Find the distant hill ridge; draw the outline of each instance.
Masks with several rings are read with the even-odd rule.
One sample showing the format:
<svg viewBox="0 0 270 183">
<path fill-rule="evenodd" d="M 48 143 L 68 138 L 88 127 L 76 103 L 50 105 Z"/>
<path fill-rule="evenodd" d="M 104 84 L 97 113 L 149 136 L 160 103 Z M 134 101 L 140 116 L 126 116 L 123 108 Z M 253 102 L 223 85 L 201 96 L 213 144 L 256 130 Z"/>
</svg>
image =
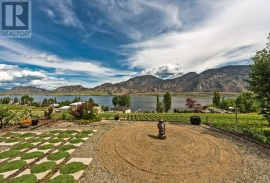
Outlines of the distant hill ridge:
<svg viewBox="0 0 270 183">
<path fill-rule="evenodd" d="M 81 85 L 67 86 L 63 86 L 56 89 L 52 91 L 44 89 L 34 87 L 30 86 L 22 87 L 16 87 L 10 90 L 0 92 L 0 94 L 35 94 L 52 95 L 58 93 L 77 93 L 98 92 L 121 93 L 128 93 L 132 94 L 141 93 L 147 93 L 164 92 L 169 91 L 177 93 L 178 92 L 212 92 L 217 89 L 221 92 L 241 92 L 246 91 L 247 85 L 245 81 L 248 75 L 249 70 L 249 66 L 246 65 L 242 66 L 227 66 L 219 68 L 211 69 L 205 71 L 199 74 L 192 72 L 188 73 L 184 75 L 173 79 L 163 80 L 151 75 L 147 75 L 135 77 L 128 80 L 116 84 L 106 83 L 91 89 L 85 88 Z"/>
</svg>

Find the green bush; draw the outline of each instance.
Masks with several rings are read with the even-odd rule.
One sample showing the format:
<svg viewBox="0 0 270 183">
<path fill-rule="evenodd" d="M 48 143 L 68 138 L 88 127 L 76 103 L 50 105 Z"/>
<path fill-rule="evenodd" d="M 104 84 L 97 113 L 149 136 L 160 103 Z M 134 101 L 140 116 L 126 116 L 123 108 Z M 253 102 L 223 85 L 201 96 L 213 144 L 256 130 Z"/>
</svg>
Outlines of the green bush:
<svg viewBox="0 0 270 183">
<path fill-rule="evenodd" d="M 58 150 L 67 151 L 71 149 L 75 149 L 76 147 L 76 146 L 69 144 L 68 145 L 64 145 L 58 148 Z"/>
<path fill-rule="evenodd" d="M 26 137 L 24 138 L 28 137 L 32 137 L 38 135 L 35 133 L 26 133 L 24 134 L 23 134 L 19 137 Z"/>
<path fill-rule="evenodd" d="M 63 165 L 60 169 L 60 173 L 63 174 L 72 174 L 85 169 L 86 165 L 81 162 L 71 162 L 71 163 Z"/>
<path fill-rule="evenodd" d="M 11 138 L 6 140 L 5 143 L 12 143 L 22 141 L 25 139 L 21 137 L 18 138 Z"/>
<path fill-rule="evenodd" d="M 48 182 L 50 183 L 74 183 L 75 181 L 73 176 L 69 175 L 60 175 L 58 176 L 53 179 Z"/>
<path fill-rule="evenodd" d="M 61 138 L 55 138 L 57 139 L 52 139 L 48 142 L 51 143 L 56 143 L 63 142 L 63 139 Z"/>
<path fill-rule="evenodd" d="M 69 141 L 69 143 L 74 144 L 80 143 L 85 141 L 84 140 L 79 138 L 75 139 L 73 139 Z"/>
<path fill-rule="evenodd" d="M 31 174 L 36 174 L 47 171 L 47 170 L 51 170 L 52 169 L 57 165 L 56 162 L 50 161 L 48 162 L 44 162 L 40 164 L 37 164 L 31 168 Z"/>
<path fill-rule="evenodd" d="M 20 160 L 14 160 L 16 161 L 12 161 L 4 164 L 0 166 L 0 173 L 6 172 L 14 170 L 19 169 L 27 165 L 28 164 L 24 161 Z"/>
<path fill-rule="evenodd" d="M 24 144 L 19 144 L 12 146 L 12 148 L 10 149 L 15 150 L 21 150 L 33 147 L 35 145 L 28 143 L 22 143 Z"/>
<path fill-rule="evenodd" d="M 23 175 L 19 177 L 14 178 L 6 182 L 9 183 L 36 183 L 37 181 L 37 179 L 35 175 L 31 175 L 32 174 L 28 175 Z"/>
<path fill-rule="evenodd" d="M 45 150 L 54 148 L 55 146 L 51 144 L 45 144 L 47 145 L 43 145 L 39 147 L 38 146 L 38 150 Z"/>
<path fill-rule="evenodd" d="M 33 138 L 35 139 L 30 139 L 26 142 L 31 143 L 41 142 L 45 139 L 41 138 Z"/>
<path fill-rule="evenodd" d="M 31 159 L 42 157 L 44 154 L 44 152 L 40 152 L 38 151 L 36 152 L 32 152 L 23 154 L 21 157 L 22 160 L 26 160 Z"/>
<path fill-rule="evenodd" d="M 63 151 L 59 151 L 57 152 L 52 154 L 47 157 L 48 160 L 56 161 L 61 159 L 69 157 L 71 155 L 67 152 Z"/>
<path fill-rule="evenodd" d="M 8 150 L 10 151 L 5 151 L 0 153 L 0 159 L 10 158 L 15 157 L 21 152 L 17 150 Z"/>
</svg>

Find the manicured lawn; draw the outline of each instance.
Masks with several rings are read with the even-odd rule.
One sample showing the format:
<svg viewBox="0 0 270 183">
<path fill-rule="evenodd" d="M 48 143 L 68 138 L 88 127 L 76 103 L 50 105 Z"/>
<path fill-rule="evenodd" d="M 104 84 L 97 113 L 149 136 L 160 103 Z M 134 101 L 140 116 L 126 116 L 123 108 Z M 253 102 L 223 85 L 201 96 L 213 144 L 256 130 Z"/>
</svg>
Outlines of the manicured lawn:
<svg viewBox="0 0 270 183">
<path fill-rule="evenodd" d="M 58 152 L 51 154 L 46 158 L 49 160 L 56 161 L 61 159 L 69 157 L 70 155 L 68 152 L 64 151 L 58 151 Z"/>
<path fill-rule="evenodd" d="M 4 164 L 0 166 L 0 173 L 5 172 L 6 172 L 22 168 L 22 167 L 26 166 L 27 163 L 25 161 L 21 160 L 14 160 L 16 161 L 12 161 Z"/>
<path fill-rule="evenodd" d="M 42 157 L 44 154 L 44 152 L 40 152 L 36 151 L 38 152 L 32 152 L 23 154 L 21 157 L 22 160 L 26 160 L 31 159 Z"/>
<path fill-rule="evenodd" d="M 55 163 L 57 162 L 51 161 L 47 162 L 42 162 L 44 163 L 34 165 L 31 169 L 31 173 L 33 174 L 37 174 L 45 171 L 53 169 L 57 164 Z"/>
<path fill-rule="evenodd" d="M 48 182 L 50 183 L 74 183 L 74 181 L 75 181 L 73 176 L 69 175 L 62 175 L 58 176 L 53 179 Z"/>
<path fill-rule="evenodd" d="M 36 183 L 37 181 L 37 179 L 35 175 L 31 175 L 32 174 L 28 175 L 23 175 L 19 177 L 12 179 L 6 182 L 9 183 Z"/>
<path fill-rule="evenodd" d="M 86 165 L 81 162 L 71 162 L 71 163 L 63 165 L 60 169 L 60 173 L 63 174 L 72 174 L 81 170 L 84 170 L 86 166 Z"/>
</svg>

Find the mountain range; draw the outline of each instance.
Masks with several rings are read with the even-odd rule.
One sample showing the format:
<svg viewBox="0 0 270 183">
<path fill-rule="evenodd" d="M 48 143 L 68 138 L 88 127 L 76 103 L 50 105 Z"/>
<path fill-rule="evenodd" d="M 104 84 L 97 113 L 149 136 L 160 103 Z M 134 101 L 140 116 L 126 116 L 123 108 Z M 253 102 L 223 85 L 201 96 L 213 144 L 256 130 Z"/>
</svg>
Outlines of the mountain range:
<svg viewBox="0 0 270 183">
<path fill-rule="evenodd" d="M 86 88 L 80 85 L 72 86 L 63 86 L 56 89 L 52 91 L 44 89 L 34 87 L 30 86 L 23 87 L 21 86 L 13 88 L 13 89 L 0 92 L 0 94 L 11 94 L 16 95 L 20 94 L 43 95 L 63 94 L 82 93 L 108 93 L 112 94 L 117 93 L 127 93 L 131 94 L 144 93 L 157 93 L 169 91 L 173 93 L 190 92 L 212 92 L 218 90 L 221 92 L 241 92 L 246 91 L 248 85 L 245 81 L 248 75 L 249 70 L 249 66 L 245 65 L 240 66 L 225 66 L 220 68 L 210 69 L 198 74 L 194 72 L 191 72 L 176 78 L 164 80 L 151 75 L 145 75 L 132 78 L 126 81 L 114 84 L 110 83 L 106 83 L 96 87 L 92 88 Z"/>
</svg>

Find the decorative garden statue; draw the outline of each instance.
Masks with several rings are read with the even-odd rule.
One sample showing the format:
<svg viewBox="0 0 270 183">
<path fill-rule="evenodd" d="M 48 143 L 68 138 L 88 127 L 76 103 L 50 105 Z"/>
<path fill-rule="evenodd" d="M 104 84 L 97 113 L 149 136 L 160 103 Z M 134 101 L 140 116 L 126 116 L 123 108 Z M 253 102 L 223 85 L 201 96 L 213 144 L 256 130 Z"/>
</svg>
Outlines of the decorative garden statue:
<svg viewBox="0 0 270 183">
<path fill-rule="evenodd" d="M 158 138 L 164 140 L 166 139 L 165 130 L 165 125 L 163 119 L 160 119 L 158 124 L 157 125 L 157 126 L 159 130 Z"/>
</svg>

